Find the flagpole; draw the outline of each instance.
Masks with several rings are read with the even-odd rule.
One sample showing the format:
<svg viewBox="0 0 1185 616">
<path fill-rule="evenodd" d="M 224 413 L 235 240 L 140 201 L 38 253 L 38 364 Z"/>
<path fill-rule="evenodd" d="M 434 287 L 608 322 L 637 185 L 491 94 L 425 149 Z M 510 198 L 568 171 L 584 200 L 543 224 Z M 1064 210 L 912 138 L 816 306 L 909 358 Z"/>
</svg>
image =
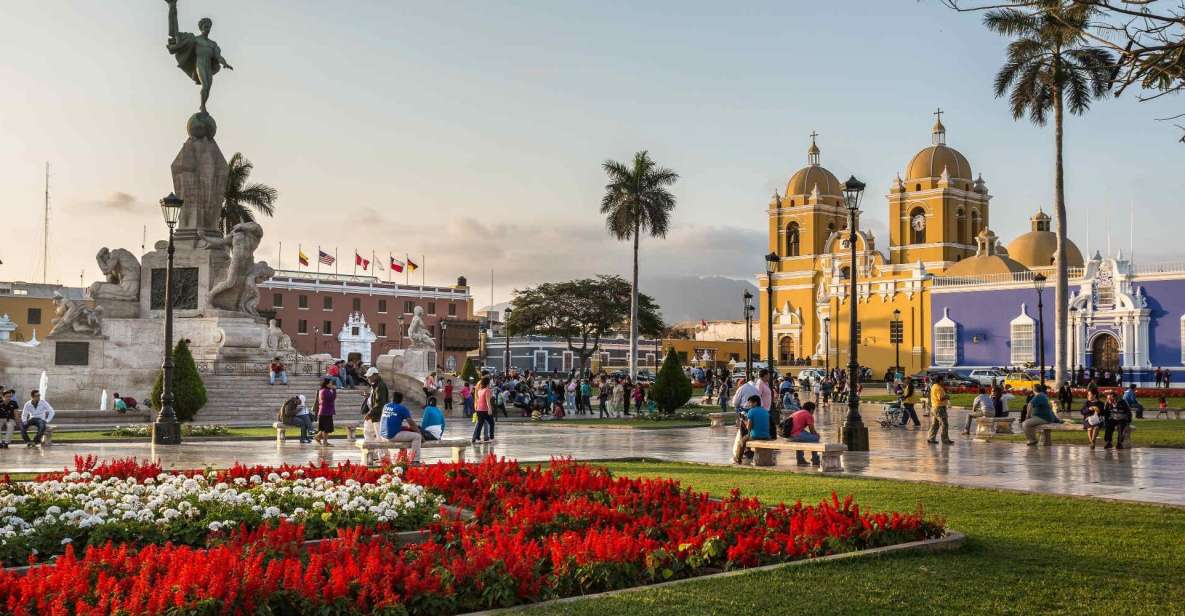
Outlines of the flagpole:
<svg viewBox="0 0 1185 616">
<path fill-rule="evenodd" d="M 393 257 L 390 253 L 390 251 L 389 251 L 388 270 L 387 268 L 388 274 L 388 283 L 391 283 L 393 264 Z"/>
<path fill-rule="evenodd" d="M 424 286 L 426 286 L 426 256 L 422 255 L 421 267 L 422 271 L 422 275 L 421 288 L 423 289 Z"/>
<path fill-rule="evenodd" d="M 339 255 L 339 249 L 335 246 L 334 261 L 335 275 L 339 275 L 339 264 L 340 262 L 338 257 Z"/>
<path fill-rule="evenodd" d="M 320 256 L 322 252 L 319 245 L 317 245 L 317 251 L 318 253 L 316 270 L 318 280 L 319 279 L 321 260 Z"/>
<path fill-rule="evenodd" d="M 377 267 L 377 260 L 376 255 L 373 249 L 372 250 L 372 256 L 371 265 Z M 373 269 L 372 272 L 370 273 L 373 273 Z"/>
<path fill-rule="evenodd" d="M 355 251 L 355 259 L 353 269 L 353 276 L 357 276 L 357 272 L 358 262 L 362 259 L 358 253 L 356 248 Z"/>
<path fill-rule="evenodd" d="M 278 242 L 277 257 L 277 269 L 282 271 L 282 240 Z"/>
<path fill-rule="evenodd" d="M 405 265 L 404 269 L 405 277 L 405 284 L 410 286 L 410 272 L 406 262 L 408 259 L 405 253 Z"/>
<path fill-rule="evenodd" d="M 298 245 L 298 266 L 297 271 L 301 271 L 300 255 L 302 254 L 302 246 L 299 242 Z"/>
</svg>

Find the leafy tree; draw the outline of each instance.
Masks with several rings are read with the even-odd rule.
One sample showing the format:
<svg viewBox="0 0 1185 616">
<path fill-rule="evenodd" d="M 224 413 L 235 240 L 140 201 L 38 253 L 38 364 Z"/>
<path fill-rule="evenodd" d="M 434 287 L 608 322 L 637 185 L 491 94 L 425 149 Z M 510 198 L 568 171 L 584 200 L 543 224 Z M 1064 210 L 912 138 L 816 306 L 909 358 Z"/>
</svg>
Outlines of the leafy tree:
<svg viewBox="0 0 1185 616">
<path fill-rule="evenodd" d="M 278 195 L 278 190 L 266 184 L 258 183 L 247 184 L 248 179 L 253 169 L 253 163 L 240 153 L 235 153 L 228 164 L 229 173 L 224 196 L 224 203 L 220 217 L 220 225 L 224 234 L 228 233 L 236 224 L 256 221 L 252 210 L 269 217 L 273 216 Z"/>
<path fill-rule="evenodd" d="M 600 212 L 606 216 L 606 225 L 610 234 L 618 240 L 633 240 L 633 265 L 631 286 L 629 371 L 632 378 L 636 376 L 637 352 L 640 314 L 638 283 L 639 261 L 639 241 L 642 233 L 647 233 L 652 237 L 665 238 L 670 226 L 670 215 L 675 206 L 675 197 L 667 189 L 678 180 L 678 174 L 672 170 L 660 167 L 650 158 L 646 150 L 635 154 L 632 165 L 608 160 L 602 165 L 609 178 Z"/>
<path fill-rule="evenodd" d="M 1063 383 L 1068 359 L 1068 265 L 1065 259 L 1067 244 L 1067 219 L 1064 186 L 1063 135 L 1065 109 L 1076 115 L 1085 114 L 1094 99 L 1105 97 L 1110 90 L 1115 73 L 1115 59 L 1109 51 L 1089 45 L 1086 36 L 1096 11 L 1090 5 L 1067 0 L 1035 0 L 1025 9 L 1011 7 L 991 10 L 984 14 L 984 24 L 989 29 L 1014 40 L 1008 45 L 1006 61 L 995 77 L 994 87 L 997 98 L 1008 95 L 1012 113 L 1016 120 L 1027 116 L 1035 125 L 1044 126 L 1052 112 L 1054 127 L 1055 159 L 1054 186 L 1057 250 L 1055 259 L 1056 275 L 1055 300 L 1055 383 Z"/>
<path fill-rule="evenodd" d="M 472 357 L 468 358 L 467 357 L 459 376 L 461 380 L 466 382 L 471 379 L 475 381 L 479 378 L 480 375 Z"/>
<path fill-rule="evenodd" d="M 664 414 L 671 414 L 689 401 L 692 394 L 692 383 L 684 371 L 673 346 L 669 351 L 656 377 L 655 383 L 651 388 L 649 396 L 655 403 L 660 412 Z"/>
<path fill-rule="evenodd" d="M 581 373 L 586 369 L 588 360 L 598 349 L 602 338 L 611 332 L 620 328 L 628 316 L 627 308 L 630 304 L 631 285 L 619 276 L 601 275 L 594 278 L 555 283 L 544 283 L 534 287 L 515 291 L 508 327 L 517 334 L 532 334 L 557 337 L 566 340 L 569 349 L 577 356 Z M 658 306 L 649 295 L 638 294 L 638 331 L 647 335 L 659 336 L 664 326 Z"/>
<path fill-rule="evenodd" d="M 176 344 L 173 354 L 174 367 L 173 372 L 174 383 L 173 388 L 174 399 L 173 408 L 179 421 L 184 422 L 192 421 L 198 412 L 207 402 L 207 392 L 188 346 L 188 340 L 182 339 Z M 151 392 L 151 399 L 156 410 L 162 408 L 163 384 L 163 369 L 158 375 Z"/>
</svg>

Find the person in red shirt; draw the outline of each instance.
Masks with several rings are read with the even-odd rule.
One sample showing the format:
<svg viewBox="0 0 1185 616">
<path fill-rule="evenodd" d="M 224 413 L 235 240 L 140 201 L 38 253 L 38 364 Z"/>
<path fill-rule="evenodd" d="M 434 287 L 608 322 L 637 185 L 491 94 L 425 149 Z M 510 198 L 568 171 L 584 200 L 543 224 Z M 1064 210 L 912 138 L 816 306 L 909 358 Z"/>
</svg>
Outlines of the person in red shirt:
<svg viewBox="0 0 1185 616">
<path fill-rule="evenodd" d="M 444 408 L 445 414 L 452 410 L 453 406 L 453 393 L 454 389 L 452 380 L 448 378 L 443 388 Z"/>
<path fill-rule="evenodd" d="M 331 364 L 327 370 L 327 377 L 334 381 L 335 385 L 340 388 L 344 386 L 344 383 L 342 379 L 341 368 L 340 364 L 343 362 L 338 361 Z"/>
<path fill-rule="evenodd" d="M 269 371 L 269 385 L 274 385 L 278 379 L 283 385 L 288 385 L 288 376 L 286 372 L 286 368 L 279 356 L 273 358 L 270 364 Z"/>
<path fill-rule="evenodd" d="M 795 442 L 807 442 L 816 443 L 820 442 L 820 436 L 816 430 L 813 414 L 816 407 L 813 401 L 804 403 L 801 410 L 795 412 L 781 422 L 780 431 L 783 437 Z M 801 466 L 808 465 L 802 451 L 796 451 L 797 464 Z M 818 466 L 820 462 L 818 452 L 812 452 L 812 464 Z"/>
</svg>

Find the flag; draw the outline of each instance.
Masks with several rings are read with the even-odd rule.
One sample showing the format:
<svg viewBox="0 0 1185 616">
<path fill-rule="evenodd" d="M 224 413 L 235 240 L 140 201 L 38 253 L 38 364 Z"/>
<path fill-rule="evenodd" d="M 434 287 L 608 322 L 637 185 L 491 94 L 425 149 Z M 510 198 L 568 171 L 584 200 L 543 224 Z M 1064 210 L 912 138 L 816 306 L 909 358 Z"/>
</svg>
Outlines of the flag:
<svg viewBox="0 0 1185 616">
<path fill-rule="evenodd" d="M 413 272 L 420 267 L 415 263 L 408 257 L 407 262 L 408 273 Z"/>
<path fill-rule="evenodd" d="M 336 260 L 334 256 L 327 253 L 323 251 L 319 250 L 319 262 L 326 265 L 333 265 Z"/>
<path fill-rule="evenodd" d="M 309 266 L 309 258 L 303 251 L 298 249 L 298 261 L 301 266 Z"/>
<path fill-rule="evenodd" d="M 701 327 L 702 327 L 706 328 L 708 324 L 707 323 L 705 320 L 701 319 L 700 323 Z"/>
<path fill-rule="evenodd" d="M 363 270 L 367 270 L 369 265 L 370 261 L 363 258 L 356 252 L 355 255 L 355 266 L 361 266 Z"/>
<path fill-rule="evenodd" d="M 404 268 L 404 263 L 392 256 L 390 258 L 390 269 L 395 272 L 403 272 Z"/>
</svg>

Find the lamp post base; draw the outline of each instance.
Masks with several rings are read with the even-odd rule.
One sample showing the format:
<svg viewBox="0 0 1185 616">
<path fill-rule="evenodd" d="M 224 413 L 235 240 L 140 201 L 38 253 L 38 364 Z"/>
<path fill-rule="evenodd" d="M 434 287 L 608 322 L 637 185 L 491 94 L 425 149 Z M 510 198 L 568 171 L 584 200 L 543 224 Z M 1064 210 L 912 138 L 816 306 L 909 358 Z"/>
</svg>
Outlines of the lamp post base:
<svg viewBox="0 0 1185 616">
<path fill-rule="evenodd" d="M 845 420 L 841 428 L 840 434 L 841 440 L 846 447 L 848 451 L 869 451 L 869 436 L 867 427 L 859 420 Z"/>
<path fill-rule="evenodd" d="M 181 430 L 180 423 L 175 421 L 158 421 L 153 424 L 153 443 L 161 445 L 177 445 L 181 443 Z"/>
</svg>

